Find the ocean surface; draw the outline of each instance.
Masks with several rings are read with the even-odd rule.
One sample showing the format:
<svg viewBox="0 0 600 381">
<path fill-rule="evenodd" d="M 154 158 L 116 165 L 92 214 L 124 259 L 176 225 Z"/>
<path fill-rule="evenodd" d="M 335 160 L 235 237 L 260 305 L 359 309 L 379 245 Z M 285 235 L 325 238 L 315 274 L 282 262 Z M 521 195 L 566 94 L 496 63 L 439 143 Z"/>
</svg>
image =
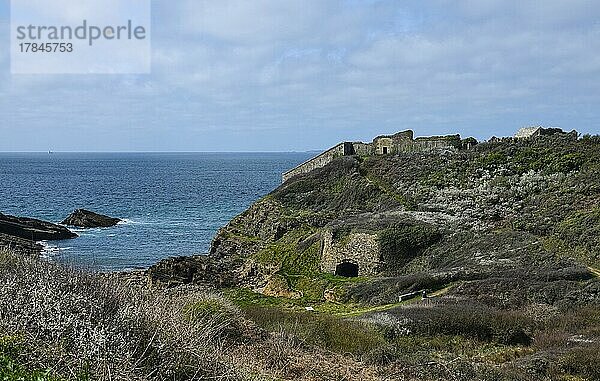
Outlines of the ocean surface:
<svg viewBox="0 0 600 381">
<path fill-rule="evenodd" d="M 57 222 L 61 221 L 76 208 L 83 208 L 123 219 L 122 223 L 113 228 L 97 229 L 73 229 L 80 237 L 70 240 L 47 242 L 44 255 L 51 260 L 98 271 L 115 271 L 145 268 L 167 257 L 207 253 L 216 231 L 254 202 L 274 189 L 281 183 L 281 173 L 312 157 L 311 153 L 42 153 L 0 153 L 0 212 Z"/>
</svg>

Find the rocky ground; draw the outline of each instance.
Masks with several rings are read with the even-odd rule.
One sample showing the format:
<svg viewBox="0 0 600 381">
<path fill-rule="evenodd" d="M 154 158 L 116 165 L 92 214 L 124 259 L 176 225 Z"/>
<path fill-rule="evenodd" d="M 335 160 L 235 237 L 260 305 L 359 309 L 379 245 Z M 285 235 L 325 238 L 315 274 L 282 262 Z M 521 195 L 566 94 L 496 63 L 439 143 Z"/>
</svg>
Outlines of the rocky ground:
<svg viewBox="0 0 600 381">
<path fill-rule="evenodd" d="M 64 227 L 59 225 L 36 219 L 6 215 L 0 213 L 0 233 L 6 234 L 12 236 L 34 241 L 55 240 L 60 240 L 74 238 L 78 235 Z"/>
<path fill-rule="evenodd" d="M 38 241 L 46 241 L 70 239 L 77 237 L 77 234 L 62 226 L 48 222 L 30 218 L 18 217 L 7 215 L 0 213 L 0 249 L 7 249 L 22 255 L 37 256 L 42 252 L 43 247 Z"/>
<path fill-rule="evenodd" d="M 0 213 L 0 249 L 7 249 L 13 252 L 25 255 L 37 256 L 42 252 L 43 246 L 38 242 L 43 241 L 53 241 L 77 238 L 79 236 L 63 225 L 87 228 L 107 227 L 114 226 L 122 220 L 82 209 L 77 209 L 63 221 L 60 225 L 49 222 L 31 218 L 7 215 Z"/>
</svg>

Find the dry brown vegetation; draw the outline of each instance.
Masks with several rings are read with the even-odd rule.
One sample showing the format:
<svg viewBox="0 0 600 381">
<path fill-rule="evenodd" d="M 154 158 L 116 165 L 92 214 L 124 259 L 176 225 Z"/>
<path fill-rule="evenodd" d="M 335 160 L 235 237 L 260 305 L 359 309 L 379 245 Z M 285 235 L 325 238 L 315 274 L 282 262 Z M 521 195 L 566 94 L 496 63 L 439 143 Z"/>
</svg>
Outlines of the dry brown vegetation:
<svg viewBox="0 0 600 381">
<path fill-rule="evenodd" d="M 90 380 L 199 380 L 203 379 L 260 380 L 266 379 L 311 380 L 555 380 L 598 380 L 598 367 L 600 312 L 596 305 L 561 310 L 548 305 L 532 305 L 512 311 L 494 308 L 480 302 L 447 298 L 412 303 L 380 313 L 344 318 L 325 313 L 303 312 L 282 307 L 250 306 L 237 307 L 221 295 L 196 286 L 181 286 L 170 289 L 150 289 L 115 276 L 95 275 L 0 250 L 0 379 L 29 381 Z"/>
<path fill-rule="evenodd" d="M 374 379 L 376 372 L 373 367 L 361 366 L 354 359 L 309 345 L 294 335 L 279 329 L 268 332 L 257 327 L 236 307 L 217 293 L 207 291 L 197 286 L 185 286 L 172 289 L 148 289 L 112 276 L 94 275 L 0 249 L 0 379 L 29 381 L 64 380 L 192 380 L 215 379 L 223 380 L 254 379 Z"/>
<path fill-rule="evenodd" d="M 201 292 L 149 292 L 129 286 L 115 279 L 97 276 L 2 251 L 0 255 L 0 331 L 4 343 L 3 352 L 10 352 L 12 362 L 28 369 L 41 369 L 53 375 L 66 379 L 147 380 L 200 379 L 217 375 L 223 379 L 239 379 L 238 372 L 233 365 L 225 361 L 220 350 L 227 340 L 226 332 L 235 321 L 235 317 L 221 319 L 210 314 L 184 314 L 185 308 L 194 303 L 210 301 L 226 302 L 214 295 Z"/>
</svg>

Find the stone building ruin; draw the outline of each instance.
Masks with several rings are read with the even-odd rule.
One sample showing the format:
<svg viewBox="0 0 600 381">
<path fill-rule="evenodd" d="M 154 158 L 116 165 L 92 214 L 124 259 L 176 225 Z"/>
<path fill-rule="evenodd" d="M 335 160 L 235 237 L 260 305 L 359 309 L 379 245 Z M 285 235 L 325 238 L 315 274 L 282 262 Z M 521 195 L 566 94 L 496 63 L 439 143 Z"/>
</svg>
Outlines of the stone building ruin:
<svg viewBox="0 0 600 381">
<path fill-rule="evenodd" d="M 548 136 L 558 134 L 567 134 L 566 132 L 559 128 L 553 127 L 549 128 L 545 128 L 541 126 L 533 126 L 531 127 L 524 127 L 520 129 L 514 136 L 515 139 L 528 139 L 535 138 L 543 136 Z M 568 134 L 572 135 L 577 139 L 578 134 L 575 130 L 568 133 Z"/>
<path fill-rule="evenodd" d="M 362 156 L 381 155 L 416 152 L 455 151 L 461 147 L 461 140 L 460 135 L 454 135 L 414 138 L 414 134 L 412 130 L 407 130 L 391 135 L 384 135 L 374 138 L 371 143 L 355 142 L 343 142 L 329 149 L 288 171 L 282 174 L 283 183 L 293 176 L 310 172 L 315 169 L 323 167 L 338 157 L 357 155 Z"/>
<path fill-rule="evenodd" d="M 325 166 L 338 157 L 349 156 L 370 156 L 428 152 L 433 153 L 456 152 L 460 150 L 471 148 L 479 142 L 473 138 L 461 139 L 460 135 L 435 136 L 431 137 L 414 137 L 413 131 L 407 130 L 391 135 L 383 135 L 375 137 L 371 143 L 355 142 L 342 142 L 286 172 L 282 176 L 284 182 L 293 177 Z M 321 234 L 322 243 L 321 248 L 320 272 L 346 277 L 369 276 L 379 274 L 387 265 L 385 261 L 379 239 L 379 234 L 375 231 L 350 231 L 340 237 L 334 233 L 334 229 L 325 229 Z M 487 143 L 501 142 L 530 144 L 527 139 L 539 139 L 547 136 L 562 135 L 571 139 L 578 139 L 577 131 L 566 132 L 559 128 L 547 128 L 539 127 L 523 127 L 512 137 L 490 138 Z M 414 293 L 403 296 L 412 297 Z"/>
</svg>

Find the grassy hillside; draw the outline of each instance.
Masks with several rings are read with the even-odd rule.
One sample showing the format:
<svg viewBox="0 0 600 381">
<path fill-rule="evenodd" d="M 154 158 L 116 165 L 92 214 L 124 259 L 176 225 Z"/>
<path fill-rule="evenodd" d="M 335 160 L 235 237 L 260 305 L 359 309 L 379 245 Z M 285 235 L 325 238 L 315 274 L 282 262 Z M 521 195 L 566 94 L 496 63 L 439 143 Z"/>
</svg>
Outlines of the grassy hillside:
<svg viewBox="0 0 600 381">
<path fill-rule="evenodd" d="M 600 302 L 600 246 L 598 241 L 600 197 L 600 137 L 587 136 L 577 140 L 570 136 L 559 135 L 530 140 L 506 139 L 450 154 L 406 154 L 364 157 L 342 157 L 321 169 L 292 178 L 223 228 L 213 242 L 212 255 L 242 270 L 234 272 L 235 285 L 248 287 L 255 292 L 230 292 L 230 298 L 255 317 L 265 313 L 261 308 L 298 313 L 308 304 L 323 314 L 374 324 L 384 337 L 376 346 L 385 369 L 431 363 L 441 378 L 460 372 L 484 379 L 569 379 L 593 379 L 599 376 L 593 365 L 600 331 L 597 313 Z M 334 243 L 342 247 L 354 233 L 376 234 L 382 266 L 377 274 L 347 280 L 324 272 L 321 266 L 324 237 L 330 232 Z M 399 302 L 397 296 L 426 288 L 434 299 Z M 501 372 L 495 376 L 484 376 L 477 370 L 491 363 Z M 403 372 L 411 377 L 434 377 L 435 373 Z M 451 359 L 461 366 L 447 366 Z"/>
<path fill-rule="evenodd" d="M 197 286 L 184 286 L 170 289 L 146 287 L 136 276 L 98 275 L 73 270 L 39 259 L 0 249 L 0 376 L 0 380 L 15 381 L 160 380 L 262 380 L 295 379 L 313 380 L 326 379 L 377 379 L 377 367 L 361 363 L 357 358 L 349 357 L 303 340 L 274 323 L 272 331 L 263 330 L 251 318 L 250 313 L 235 306 L 217 291 Z M 320 338 L 331 337 L 352 327 L 366 333 L 364 337 L 379 341 L 379 336 L 364 323 L 331 318 L 329 327 L 319 331 Z M 348 337 L 336 341 L 338 352 L 345 353 L 346 349 L 357 345 Z M 256 318 L 262 325 L 267 320 Z M 281 325 L 289 327 L 282 318 Z"/>
<path fill-rule="evenodd" d="M 600 169 L 600 138 L 587 136 L 578 140 L 560 135 L 534 140 L 516 141 L 509 139 L 500 142 L 479 144 L 473 149 L 453 154 L 408 154 L 364 157 L 343 157 L 325 167 L 291 179 L 223 228 L 215 239 L 211 250 L 214 257 L 240 260 L 248 267 L 250 276 L 237 282 L 259 285 L 262 277 L 275 273 L 291 275 L 314 275 L 320 267 L 319 247 L 315 246 L 327 230 L 333 232 L 334 241 L 343 244 L 350 233 L 367 232 L 378 235 L 384 265 L 380 274 L 391 276 L 424 272 L 462 272 L 471 277 L 484 277 L 511 268 L 535 267 L 541 263 L 561 271 L 585 272 L 582 267 L 600 268 L 600 246 L 597 238 L 600 227 L 600 180 L 597 174 Z"/>
</svg>

